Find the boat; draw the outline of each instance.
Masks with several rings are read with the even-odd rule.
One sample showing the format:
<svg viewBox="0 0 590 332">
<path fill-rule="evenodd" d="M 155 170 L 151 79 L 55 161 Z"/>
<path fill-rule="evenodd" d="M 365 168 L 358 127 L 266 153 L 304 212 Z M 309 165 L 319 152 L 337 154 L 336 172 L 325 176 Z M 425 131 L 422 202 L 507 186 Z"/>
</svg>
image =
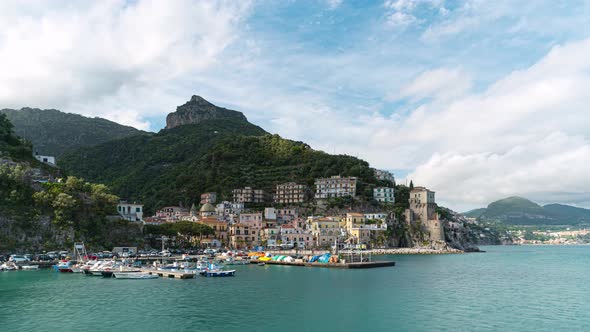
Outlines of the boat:
<svg viewBox="0 0 590 332">
<path fill-rule="evenodd" d="M 18 267 L 14 262 L 10 262 L 11 261 L 7 262 L 3 263 L 5 264 L 0 265 L 0 271 L 13 271 L 18 269 Z"/>
<path fill-rule="evenodd" d="M 67 260 L 61 260 L 57 264 L 53 266 L 56 271 L 63 273 L 72 273 L 72 266 L 71 261 Z"/>
<path fill-rule="evenodd" d="M 114 275 L 115 279 L 155 279 L 159 277 L 157 274 L 151 274 L 143 272 L 114 272 Z"/>
<path fill-rule="evenodd" d="M 235 276 L 235 274 L 236 270 L 208 270 L 201 273 L 202 276 L 207 277 L 224 277 Z"/>
<path fill-rule="evenodd" d="M 140 273 L 141 271 L 140 269 L 128 267 L 122 265 L 118 265 L 118 266 L 109 267 L 105 268 L 102 270 L 101 275 L 106 278 L 110 278 L 114 277 L 114 273 Z"/>
<path fill-rule="evenodd" d="M 264 266 L 267 264 L 264 262 L 260 262 L 256 264 L 259 266 Z"/>
<path fill-rule="evenodd" d="M 81 243 L 74 243 L 74 249 L 75 259 L 77 263 L 71 267 L 71 272 L 76 273 L 81 273 L 85 272 L 84 269 L 88 264 L 89 263 L 88 259 L 88 255 L 83 242 L 79 242 Z"/>
<path fill-rule="evenodd" d="M 20 269 L 25 270 L 37 270 L 39 269 L 39 265 L 24 265 L 20 267 L 22 268 Z"/>
</svg>

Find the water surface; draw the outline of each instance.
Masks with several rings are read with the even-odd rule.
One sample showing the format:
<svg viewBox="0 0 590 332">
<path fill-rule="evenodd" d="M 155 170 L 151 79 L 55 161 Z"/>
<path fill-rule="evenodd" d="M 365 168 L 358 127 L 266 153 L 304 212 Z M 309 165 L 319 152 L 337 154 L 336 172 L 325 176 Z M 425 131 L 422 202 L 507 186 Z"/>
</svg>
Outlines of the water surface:
<svg viewBox="0 0 590 332">
<path fill-rule="evenodd" d="M 237 276 L 233 278 L 197 278 L 193 280 L 160 279 L 152 280 L 116 280 L 72 274 L 59 274 L 49 270 L 33 271 L 0 272 L 0 331 L 215 331 L 557 331 L 590 331 L 590 305 L 589 296 L 590 246 L 536 246 L 502 247 L 484 247 L 489 252 L 457 255 L 393 256 L 385 257 L 397 261 L 396 267 L 364 270 L 344 270 L 275 266 L 237 266 Z"/>
</svg>

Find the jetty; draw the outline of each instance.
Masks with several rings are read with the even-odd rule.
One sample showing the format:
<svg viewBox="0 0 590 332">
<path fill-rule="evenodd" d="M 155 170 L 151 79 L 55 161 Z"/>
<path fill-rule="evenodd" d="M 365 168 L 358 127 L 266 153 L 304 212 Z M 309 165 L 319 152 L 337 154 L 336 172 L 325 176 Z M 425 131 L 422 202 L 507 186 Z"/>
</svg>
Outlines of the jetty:
<svg viewBox="0 0 590 332">
<path fill-rule="evenodd" d="M 145 273 L 147 273 L 151 275 L 157 275 L 163 278 L 167 278 L 186 279 L 190 279 L 195 277 L 194 273 L 179 271 L 164 271 L 149 269 L 142 269 L 141 271 Z"/>
<path fill-rule="evenodd" d="M 316 262 L 312 262 L 296 261 L 292 262 L 276 261 L 267 261 L 251 260 L 251 264 L 256 264 L 263 263 L 266 265 L 276 265 L 291 266 L 314 267 L 328 268 L 347 269 L 363 269 L 385 267 L 391 267 L 395 266 L 395 261 L 382 261 L 360 262 L 324 263 Z"/>
</svg>

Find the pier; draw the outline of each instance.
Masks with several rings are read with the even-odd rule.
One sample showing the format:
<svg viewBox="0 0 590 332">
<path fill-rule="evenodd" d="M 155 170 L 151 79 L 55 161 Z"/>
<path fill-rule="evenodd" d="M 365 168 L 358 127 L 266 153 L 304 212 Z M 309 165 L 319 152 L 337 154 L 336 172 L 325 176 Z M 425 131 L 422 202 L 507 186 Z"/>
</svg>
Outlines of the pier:
<svg viewBox="0 0 590 332">
<path fill-rule="evenodd" d="M 190 279 L 195 277 L 195 273 L 190 273 L 179 271 L 163 271 L 148 269 L 142 269 L 142 272 L 151 274 L 152 275 L 157 275 L 163 278 L 167 278 L 186 279 Z"/>
<path fill-rule="evenodd" d="M 377 261 L 367 262 L 335 263 L 323 263 L 315 262 L 311 263 L 307 262 L 294 262 L 272 261 L 265 261 L 251 260 L 251 264 L 255 264 L 262 263 L 269 265 L 297 266 L 308 267 L 336 268 L 343 269 L 363 269 L 385 267 L 391 267 L 395 266 L 395 261 Z"/>
</svg>

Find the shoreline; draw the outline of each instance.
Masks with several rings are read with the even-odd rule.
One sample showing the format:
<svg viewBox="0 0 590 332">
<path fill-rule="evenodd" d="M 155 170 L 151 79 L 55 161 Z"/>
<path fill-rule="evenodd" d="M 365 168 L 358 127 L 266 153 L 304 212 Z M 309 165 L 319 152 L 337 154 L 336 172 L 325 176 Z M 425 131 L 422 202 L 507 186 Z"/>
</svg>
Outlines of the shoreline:
<svg viewBox="0 0 590 332">
<path fill-rule="evenodd" d="M 384 248 L 382 249 L 371 249 L 362 251 L 362 255 L 375 255 L 379 256 L 384 255 L 430 255 L 453 254 L 462 254 L 468 252 L 482 252 L 480 251 L 467 251 L 451 248 L 442 249 L 422 248 Z M 294 250 L 266 250 L 265 252 L 275 255 L 316 255 L 328 252 L 328 250 L 298 250 L 297 252 Z M 337 253 L 345 255 L 352 252 L 348 250 L 341 250 Z M 355 253 L 360 253 L 360 251 L 351 251 Z"/>
</svg>

